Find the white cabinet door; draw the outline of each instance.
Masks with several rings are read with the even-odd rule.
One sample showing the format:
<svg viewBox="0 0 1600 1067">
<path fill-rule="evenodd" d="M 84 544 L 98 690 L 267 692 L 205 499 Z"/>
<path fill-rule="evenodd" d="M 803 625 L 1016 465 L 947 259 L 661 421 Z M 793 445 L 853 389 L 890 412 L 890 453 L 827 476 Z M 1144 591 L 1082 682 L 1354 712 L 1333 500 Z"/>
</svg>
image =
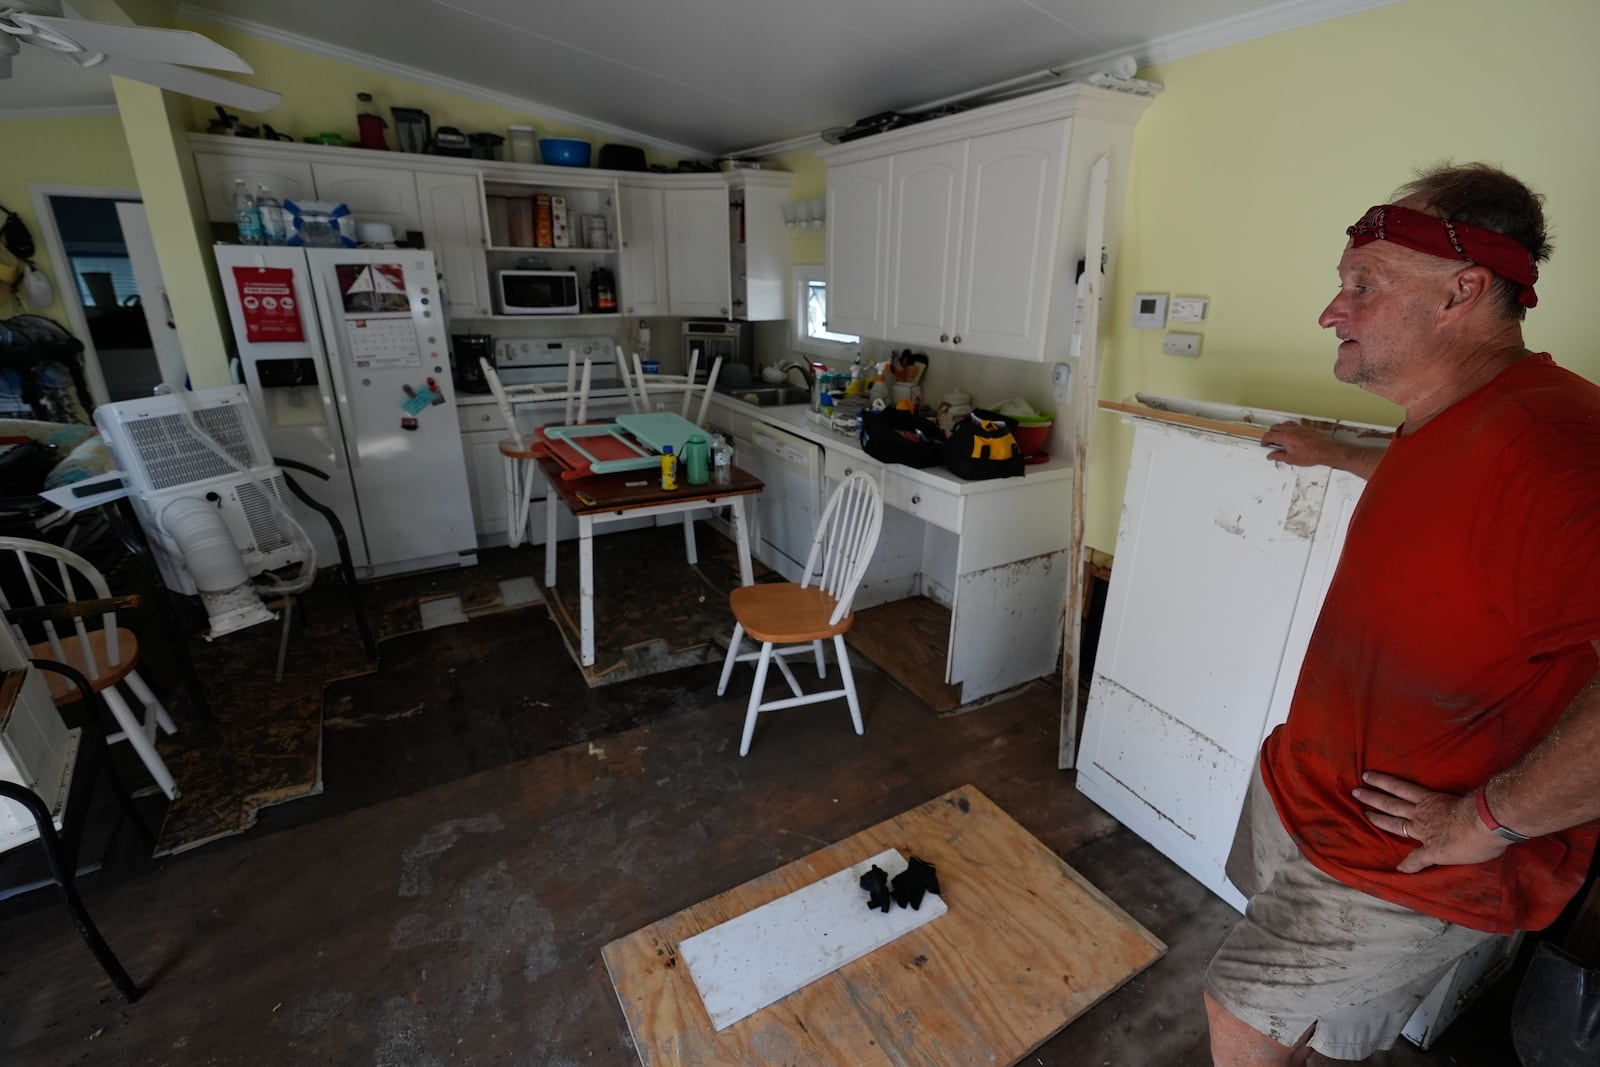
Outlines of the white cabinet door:
<svg viewBox="0 0 1600 1067">
<path fill-rule="evenodd" d="M 1236 907 L 1243 903 L 1222 871 L 1267 718 L 1279 689 L 1285 648 L 1318 530 L 1329 478 L 1328 468 L 1286 468 L 1265 461 L 1256 442 L 1139 421 L 1078 765 L 1079 789 Z"/>
<path fill-rule="evenodd" d="M 237 155 L 208 152 L 196 152 L 195 163 L 208 219 L 213 222 L 233 223 L 232 199 L 235 179 L 242 179 L 253 196 L 259 184 L 265 184 L 271 193 L 281 201 L 292 199 L 307 200 L 316 199 L 311 166 L 303 161 L 241 154 Z"/>
<path fill-rule="evenodd" d="M 462 435 L 468 478 L 468 487 L 475 533 L 480 546 L 506 543 L 508 516 L 502 460 L 498 445 L 506 436 L 505 430 L 497 429 L 490 431 L 467 432 Z"/>
<path fill-rule="evenodd" d="M 726 187 L 699 189 L 666 189 L 664 195 L 667 254 L 667 289 L 671 314 L 688 317 L 729 318 L 731 314 L 731 272 L 728 211 L 729 203 Z"/>
<path fill-rule="evenodd" d="M 889 245 L 892 156 L 829 167 L 827 178 L 827 258 L 828 328 L 832 332 L 884 338 L 888 316 L 887 266 Z"/>
<path fill-rule="evenodd" d="M 1044 341 L 1060 230 L 1067 124 L 1064 120 L 970 139 L 968 150 L 960 250 L 959 293 L 951 342 L 955 349 L 1035 361 L 1044 359 Z"/>
<path fill-rule="evenodd" d="M 622 185 L 620 189 L 620 257 L 621 286 L 620 301 L 624 315 L 655 316 L 668 314 L 666 241 L 663 191 L 658 188 Z"/>
<path fill-rule="evenodd" d="M 757 183 L 747 176 L 743 191 L 744 203 L 741 227 L 743 242 L 734 244 L 735 281 L 734 318 L 750 321 L 769 321 L 785 319 L 789 260 L 789 240 L 782 214 L 782 204 L 789 196 L 786 176 L 781 183 Z"/>
<path fill-rule="evenodd" d="M 895 155 L 893 160 L 892 211 L 888 256 L 889 304 L 886 337 L 897 341 L 928 346 L 949 346 L 954 328 L 967 142 L 963 141 Z"/>
<path fill-rule="evenodd" d="M 318 200 L 346 204 L 357 222 L 387 222 L 394 230 L 396 237 L 403 239 L 407 231 L 423 229 L 414 173 L 409 170 L 338 164 L 314 163 L 312 170 Z"/>
<path fill-rule="evenodd" d="M 418 172 L 415 177 L 422 229 L 427 248 L 433 252 L 443 275 L 451 313 L 470 316 L 491 314 L 490 296 L 483 252 L 484 242 L 480 185 L 473 175 Z"/>
</svg>

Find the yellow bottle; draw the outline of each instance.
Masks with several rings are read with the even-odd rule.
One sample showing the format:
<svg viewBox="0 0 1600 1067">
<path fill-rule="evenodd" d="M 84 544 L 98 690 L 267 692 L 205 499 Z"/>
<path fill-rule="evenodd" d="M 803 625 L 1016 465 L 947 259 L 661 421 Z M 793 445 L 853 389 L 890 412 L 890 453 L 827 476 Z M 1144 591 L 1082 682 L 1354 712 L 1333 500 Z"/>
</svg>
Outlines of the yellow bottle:
<svg viewBox="0 0 1600 1067">
<path fill-rule="evenodd" d="M 661 488 L 668 491 L 675 490 L 677 486 L 676 474 L 677 458 L 673 453 L 673 446 L 665 445 L 660 458 L 661 480 Z"/>
</svg>

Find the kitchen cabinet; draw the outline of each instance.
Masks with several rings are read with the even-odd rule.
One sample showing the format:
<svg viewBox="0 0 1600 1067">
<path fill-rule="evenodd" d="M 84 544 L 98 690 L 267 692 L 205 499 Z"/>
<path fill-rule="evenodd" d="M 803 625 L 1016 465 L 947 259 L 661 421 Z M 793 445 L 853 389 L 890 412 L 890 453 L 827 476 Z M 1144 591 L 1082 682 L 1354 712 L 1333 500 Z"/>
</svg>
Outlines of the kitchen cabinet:
<svg viewBox="0 0 1600 1067">
<path fill-rule="evenodd" d="M 194 157 L 207 219 L 214 223 L 235 223 L 232 201 L 235 180 L 242 179 L 252 195 L 256 194 L 258 184 L 264 184 L 280 200 L 317 200 L 311 163 L 305 160 L 274 154 L 197 151 Z"/>
<path fill-rule="evenodd" d="M 491 296 L 483 251 L 484 233 L 481 187 L 477 176 L 452 173 L 418 172 L 415 176 L 421 227 L 427 247 L 433 252 L 444 279 L 449 308 L 453 315 L 482 316 L 492 314 Z"/>
<path fill-rule="evenodd" d="M 1029 468 L 1025 477 L 973 482 L 960 479 L 939 467 L 922 470 L 882 463 L 866 455 L 853 435 L 838 434 L 812 421 L 805 407 L 758 408 L 727 397 L 716 397 L 712 422 L 749 438 L 764 424 L 822 447 L 822 501 L 852 471 L 866 471 L 880 483 L 885 501 L 884 525 L 875 554 L 857 594 L 854 607 L 863 609 L 916 596 L 927 597 L 950 610 L 944 682 L 961 687 L 961 703 L 970 703 L 1054 672 L 1060 654 L 1063 605 L 1067 589 L 1072 463 L 1058 461 Z M 782 509 L 762 509 L 762 522 L 777 521 Z M 760 541 L 773 542 L 772 532 L 762 529 Z M 809 537 L 810 530 L 790 533 Z"/>
<path fill-rule="evenodd" d="M 311 165 L 317 200 L 346 204 L 359 222 L 386 223 L 392 228 L 397 239 L 404 239 L 408 232 L 422 230 L 415 175 L 409 170 L 374 168 L 359 164 L 315 162 Z"/>
<path fill-rule="evenodd" d="M 829 331 L 875 338 L 888 337 L 888 304 L 889 206 L 893 164 L 888 156 L 829 166 L 827 181 L 826 275 Z"/>
<path fill-rule="evenodd" d="M 789 244 L 780 205 L 787 196 L 790 178 L 786 173 L 737 171 L 686 183 L 680 179 L 664 190 L 664 201 L 668 313 L 676 316 L 756 321 L 784 318 Z"/>
<path fill-rule="evenodd" d="M 663 190 L 657 187 L 625 184 L 619 185 L 620 243 L 620 296 L 624 314 L 632 316 L 657 316 L 669 314 L 667 299 L 667 269 Z"/>
<path fill-rule="evenodd" d="M 828 166 L 828 267 L 830 329 L 914 344 L 1031 361 L 1055 360 L 1069 353 L 1076 262 L 1085 257 L 1083 217 L 1087 208 L 1090 169 L 1103 154 L 1111 157 L 1105 248 L 1114 249 L 1135 125 L 1149 99 L 1075 84 L 822 150 Z"/>
</svg>

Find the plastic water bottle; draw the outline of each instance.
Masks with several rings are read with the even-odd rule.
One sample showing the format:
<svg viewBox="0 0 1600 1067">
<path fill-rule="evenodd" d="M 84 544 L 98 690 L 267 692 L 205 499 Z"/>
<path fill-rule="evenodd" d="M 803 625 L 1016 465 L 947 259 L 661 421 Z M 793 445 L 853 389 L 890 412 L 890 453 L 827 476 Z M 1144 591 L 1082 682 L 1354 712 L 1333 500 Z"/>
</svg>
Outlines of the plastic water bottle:
<svg viewBox="0 0 1600 1067">
<path fill-rule="evenodd" d="M 287 243 L 288 235 L 285 215 L 281 204 L 265 184 L 261 182 L 256 190 L 255 203 L 260 222 L 262 243 L 273 245 L 281 245 Z"/>
<path fill-rule="evenodd" d="M 712 448 L 712 480 L 714 485 L 725 486 L 731 484 L 731 473 L 733 453 L 733 447 L 722 437 L 716 434 Z"/>
<path fill-rule="evenodd" d="M 233 197 L 233 211 L 240 244 L 257 245 L 263 243 L 262 221 L 255 199 L 250 193 L 242 179 L 235 179 Z"/>
</svg>

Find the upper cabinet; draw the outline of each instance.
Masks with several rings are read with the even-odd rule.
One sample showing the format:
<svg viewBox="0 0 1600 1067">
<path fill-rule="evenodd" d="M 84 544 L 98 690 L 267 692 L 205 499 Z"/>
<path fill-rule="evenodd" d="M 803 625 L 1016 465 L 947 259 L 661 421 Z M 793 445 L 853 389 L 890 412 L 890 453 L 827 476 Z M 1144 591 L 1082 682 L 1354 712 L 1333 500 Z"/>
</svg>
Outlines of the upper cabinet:
<svg viewBox="0 0 1600 1067">
<path fill-rule="evenodd" d="M 1083 259 L 1089 171 L 1100 156 L 1111 154 L 1112 174 L 1106 217 L 1107 250 L 1114 248 L 1135 123 L 1150 101 L 1133 95 L 1075 85 L 1027 96 L 822 151 L 828 165 L 828 276 L 830 329 L 914 344 L 1034 361 L 1057 360 L 1069 353 L 1076 263 Z"/>
<path fill-rule="evenodd" d="M 571 270 L 577 275 L 581 315 L 624 315 L 766 320 L 784 318 L 789 248 L 780 205 L 788 196 L 790 174 L 768 171 L 679 174 L 635 174 L 243 140 L 194 134 L 195 161 L 208 218 L 231 224 L 234 180 L 243 179 L 252 193 L 263 182 L 278 198 L 345 202 L 359 222 L 388 222 L 400 239 L 417 230 L 444 274 L 451 314 L 464 318 L 501 318 L 492 283 L 498 271 L 517 269 Z"/>
</svg>

